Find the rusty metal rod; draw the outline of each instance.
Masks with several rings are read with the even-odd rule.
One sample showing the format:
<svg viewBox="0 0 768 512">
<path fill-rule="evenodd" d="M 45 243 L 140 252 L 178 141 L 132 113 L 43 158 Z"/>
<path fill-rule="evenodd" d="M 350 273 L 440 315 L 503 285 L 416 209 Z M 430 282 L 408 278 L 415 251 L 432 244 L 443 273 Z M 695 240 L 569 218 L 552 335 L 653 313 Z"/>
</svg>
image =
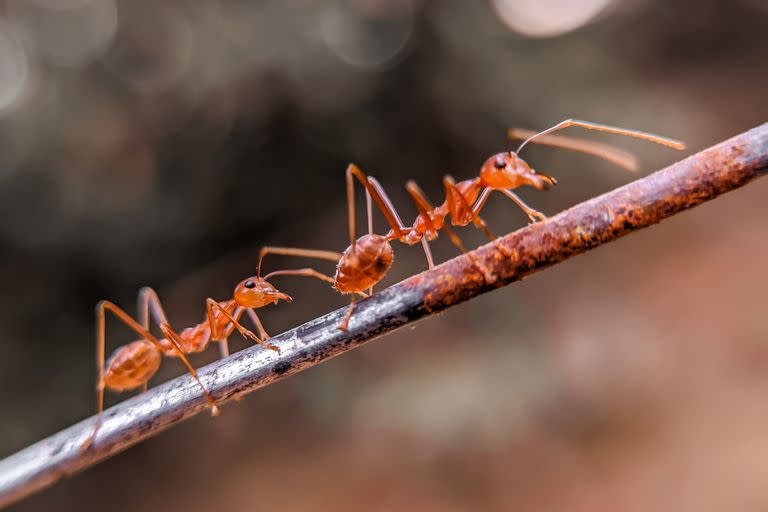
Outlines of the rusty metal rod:
<svg viewBox="0 0 768 512">
<path fill-rule="evenodd" d="M 768 127 L 767 123 L 637 181 L 580 204 L 544 221 L 527 227 L 420 274 L 409 278 L 360 302 L 345 333 L 338 329 L 346 307 L 323 316 L 271 339 L 281 349 L 278 353 L 255 346 L 208 365 L 199 371 L 201 379 L 219 402 L 239 397 L 329 359 L 400 327 L 491 290 L 521 279 L 537 271 L 659 221 L 740 187 L 768 172 Z M 85 452 L 80 447 L 91 432 L 94 419 L 89 418 L 0 461 L 0 507 L 5 506 L 109 457 L 168 427 L 207 409 L 207 403 L 196 383 L 188 376 L 182 376 L 106 410 L 103 424 L 92 446 Z"/>
</svg>

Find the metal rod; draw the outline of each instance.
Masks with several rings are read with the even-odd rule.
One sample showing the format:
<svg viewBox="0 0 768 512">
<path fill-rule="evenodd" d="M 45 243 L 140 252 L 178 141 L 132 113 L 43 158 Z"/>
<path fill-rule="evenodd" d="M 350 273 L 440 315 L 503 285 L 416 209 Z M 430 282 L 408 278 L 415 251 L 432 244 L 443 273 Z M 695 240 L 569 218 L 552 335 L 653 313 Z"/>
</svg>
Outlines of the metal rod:
<svg viewBox="0 0 768 512">
<path fill-rule="evenodd" d="M 239 397 L 306 369 L 405 325 L 491 290 L 521 279 L 535 272 L 733 190 L 768 172 L 768 127 L 767 123 L 637 181 L 580 204 L 542 222 L 531 225 L 393 286 L 367 299 L 359 301 L 346 332 L 337 329 L 347 309 L 334 311 L 271 339 L 280 349 L 279 353 L 255 346 L 208 365 L 199 371 L 201 379 L 219 402 Z M 8 505 L 113 455 L 181 421 L 207 409 L 207 404 L 198 385 L 188 376 L 182 376 L 106 410 L 103 425 L 91 447 L 84 452 L 80 446 L 90 434 L 94 419 L 89 418 L 0 461 L 0 507 Z"/>
</svg>

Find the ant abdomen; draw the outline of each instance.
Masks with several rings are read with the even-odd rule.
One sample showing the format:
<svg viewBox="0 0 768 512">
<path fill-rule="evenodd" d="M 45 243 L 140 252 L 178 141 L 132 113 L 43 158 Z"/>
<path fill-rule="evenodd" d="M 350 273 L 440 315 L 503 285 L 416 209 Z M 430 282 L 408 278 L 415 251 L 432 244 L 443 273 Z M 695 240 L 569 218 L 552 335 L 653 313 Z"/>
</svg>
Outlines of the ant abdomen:
<svg viewBox="0 0 768 512">
<path fill-rule="evenodd" d="M 126 345 L 116 350 L 107 362 L 103 378 L 103 382 L 106 387 L 115 391 L 120 392 L 137 388 L 145 384 L 157 371 L 160 365 L 161 359 L 161 352 L 147 341 L 139 340 Z"/>
<path fill-rule="evenodd" d="M 387 238 L 383 236 L 374 234 L 367 234 L 357 239 L 353 245 L 347 248 L 338 264 L 335 279 L 335 288 L 342 293 L 356 293 L 368 289 L 380 281 L 392 266 L 394 258 L 393 250 Z"/>
</svg>

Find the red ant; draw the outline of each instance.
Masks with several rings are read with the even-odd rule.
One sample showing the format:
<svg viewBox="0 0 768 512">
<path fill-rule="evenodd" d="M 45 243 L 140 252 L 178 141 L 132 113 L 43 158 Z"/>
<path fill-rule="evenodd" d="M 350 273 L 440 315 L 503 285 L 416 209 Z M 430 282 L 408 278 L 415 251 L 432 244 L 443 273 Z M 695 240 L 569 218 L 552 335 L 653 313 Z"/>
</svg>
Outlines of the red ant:
<svg viewBox="0 0 768 512">
<path fill-rule="evenodd" d="M 446 230 L 454 244 L 466 253 L 464 246 L 444 221 L 449 215 L 453 226 L 465 226 L 471 223 L 483 230 L 491 241 L 496 240 L 479 214 L 492 191 L 499 191 L 515 202 L 526 214 L 532 222 L 547 219 L 544 214 L 530 207 L 512 191 L 526 184 L 540 190 L 557 184 L 554 178 L 538 173 L 517 155 L 528 142 L 536 142 L 592 154 L 632 170 L 637 166 L 632 155 L 603 144 L 575 138 L 547 135 L 571 126 L 626 135 L 658 143 L 681 151 L 686 146 L 681 142 L 653 134 L 584 121 L 569 119 L 538 133 L 513 128 L 508 132 L 509 139 L 525 139 L 515 152 L 511 151 L 499 153 L 487 159 L 482 166 L 478 177 L 457 183 L 448 175 L 443 180 L 446 199 L 440 206 L 434 207 L 413 180 L 409 181 L 406 186 L 420 213 L 410 229 L 400 227 L 405 236 L 398 238 L 405 244 L 423 243 L 430 268 L 433 264 L 427 242 L 435 239 L 440 228 Z M 380 184 L 373 178 L 368 178 L 379 192 L 386 197 Z"/>
<path fill-rule="evenodd" d="M 350 246 L 342 253 L 319 250 L 266 246 L 261 250 L 257 275 L 260 275 L 261 267 L 264 257 L 268 254 L 274 254 L 315 258 L 337 262 L 337 268 L 334 278 L 310 268 L 288 271 L 279 271 L 283 275 L 299 275 L 313 277 L 331 283 L 338 292 L 352 295 L 349 309 L 338 329 L 346 331 L 355 305 L 355 295 L 367 297 L 366 289 L 371 294 L 374 285 L 380 281 L 391 268 L 394 258 L 390 240 L 399 239 L 406 236 L 409 229 L 405 227 L 396 212 L 390 200 L 376 182 L 367 177 L 356 165 L 350 164 L 347 169 L 346 174 L 349 232 Z M 355 239 L 354 179 L 365 187 L 367 200 L 369 233 Z M 372 233 L 372 214 L 371 197 L 375 201 L 391 228 L 389 234 L 385 236 Z M 274 272 L 269 274 L 265 278 L 278 275 Z"/>
<path fill-rule="evenodd" d="M 187 369 L 203 390 L 214 416 L 219 415 L 219 410 L 209 391 L 201 382 L 185 354 L 204 351 L 211 341 L 219 341 L 222 358 L 228 355 L 228 337 L 235 328 L 245 337 L 272 350 L 278 351 L 277 347 L 266 342 L 269 337 L 254 310 L 270 304 L 277 304 L 279 300 L 292 301 L 291 297 L 278 291 L 265 279 L 255 276 L 242 281 L 235 287 L 232 300 L 216 301 L 210 298 L 206 299 L 206 316 L 204 321 L 178 333 L 171 328 L 156 292 L 151 288 L 145 287 L 140 290 L 138 300 L 138 322 L 113 303 L 103 300 L 97 306 L 97 416 L 92 433 L 81 447 L 86 450 L 93 441 L 102 422 L 105 387 L 117 392 L 135 389 L 142 386 L 146 392 L 148 382 L 158 370 L 162 355 L 179 357 Z M 118 348 L 105 364 L 105 315 L 108 310 L 126 325 L 140 335 L 140 339 Z M 243 312 L 247 312 L 259 331 L 261 339 L 238 322 Z M 158 339 L 149 331 L 151 316 L 165 337 Z"/>
</svg>

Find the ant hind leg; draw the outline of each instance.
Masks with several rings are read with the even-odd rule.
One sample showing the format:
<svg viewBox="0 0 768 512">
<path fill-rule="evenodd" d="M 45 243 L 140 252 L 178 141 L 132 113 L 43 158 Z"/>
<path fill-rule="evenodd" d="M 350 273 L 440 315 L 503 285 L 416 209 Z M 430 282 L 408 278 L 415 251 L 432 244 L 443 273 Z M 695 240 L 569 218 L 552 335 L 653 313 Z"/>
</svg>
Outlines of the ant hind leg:
<svg viewBox="0 0 768 512">
<path fill-rule="evenodd" d="M 342 331 L 346 331 L 348 327 L 349 322 L 355 309 L 356 301 L 354 294 L 351 299 L 350 305 L 346 314 L 343 320 L 339 326 L 338 329 Z"/>
<path fill-rule="evenodd" d="M 94 428 L 90 435 L 81 446 L 83 450 L 87 449 L 93 442 L 103 420 L 103 411 L 104 393 L 105 335 L 106 311 L 110 312 L 126 325 L 153 345 L 158 351 L 162 351 L 162 347 L 158 339 L 117 306 L 109 301 L 100 301 L 96 308 L 97 324 L 97 349 L 96 361 L 98 381 L 97 386 L 97 417 L 94 423 Z M 208 390 L 200 381 L 197 374 L 176 342 L 170 338 L 171 344 L 181 360 L 201 387 L 211 407 L 212 415 L 218 415 L 219 410 Z M 161 324 L 161 331 L 165 325 Z"/>
</svg>

